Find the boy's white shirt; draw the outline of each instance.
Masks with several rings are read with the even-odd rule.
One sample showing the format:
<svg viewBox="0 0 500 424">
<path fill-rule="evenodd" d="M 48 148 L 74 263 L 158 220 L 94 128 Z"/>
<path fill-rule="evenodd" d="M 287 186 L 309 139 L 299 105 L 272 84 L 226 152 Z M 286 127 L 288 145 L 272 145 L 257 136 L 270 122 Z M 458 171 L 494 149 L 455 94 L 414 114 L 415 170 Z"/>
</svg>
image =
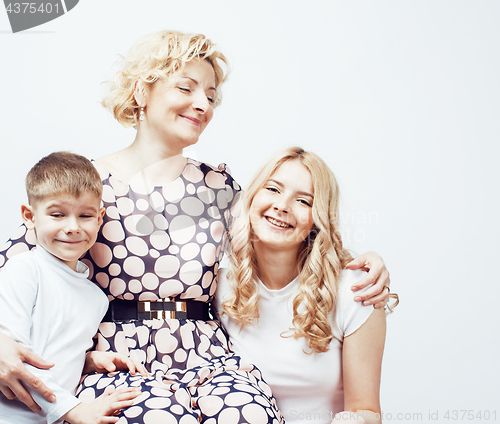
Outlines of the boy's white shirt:
<svg viewBox="0 0 500 424">
<path fill-rule="evenodd" d="M 92 346 L 92 339 L 108 307 L 108 300 L 103 291 L 88 279 L 89 268 L 79 261 L 76 272 L 38 245 L 33 251 L 19 254 L 10 259 L 0 273 L 0 331 L 16 340 L 46 360 L 56 363 L 50 370 L 41 370 L 28 365 L 29 370 L 43 381 L 53 391 L 57 398 L 55 403 L 47 402 L 36 390 L 26 387 L 42 409 L 42 413 L 36 414 L 18 400 L 9 401 L 0 392 L 0 423 L 36 424 L 62 422 L 59 418 L 79 403 L 74 394 L 79 382 L 85 359 L 86 350 Z"/>
</svg>

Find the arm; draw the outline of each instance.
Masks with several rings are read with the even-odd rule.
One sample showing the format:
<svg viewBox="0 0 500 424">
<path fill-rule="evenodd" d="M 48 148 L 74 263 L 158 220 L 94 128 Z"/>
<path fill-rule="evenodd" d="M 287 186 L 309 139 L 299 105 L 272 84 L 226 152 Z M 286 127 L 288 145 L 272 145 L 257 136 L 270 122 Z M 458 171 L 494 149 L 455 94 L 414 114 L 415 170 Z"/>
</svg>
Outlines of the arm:
<svg viewBox="0 0 500 424">
<path fill-rule="evenodd" d="M 17 398 L 24 403 L 34 412 L 40 412 L 40 408 L 34 401 L 32 397 L 21 383 L 22 382 L 40 392 L 47 401 L 54 402 L 55 398 L 53 392 L 37 377 L 27 370 L 23 363 L 24 362 L 41 369 L 50 369 L 54 364 L 45 361 L 23 346 L 16 342 L 6 335 L 0 332 L 0 391 L 9 399 Z M 32 249 L 36 242 L 36 237 L 33 231 L 28 231 L 24 225 L 21 225 L 13 236 L 5 245 L 5 249 L 0 252 L 0 262 L 1 268 L 13 255 Z"/>
<path fill-rule="evenodd" d="M 356 294 L 354 300 L 358 302 L 362 301 L 365 306 L 370 305 L 374 305 L 374 309 L 383 308 L 387 302 L 389 297 L 389 290 L 386 290 L 390 284 L 389 273 L 381 257 L 376 252 L 368 252 L 358 256 L 345 267 L 352 270 L 359 269 L 367 270 L 368 274 L 352 288 L 352 291 L 357 291 L 371 284 L 374 285 L 361 294 Z"/>
<path fill-rule="evenodd" d="M 25 256 L 21 259 L 16 258 L 0 271 L 0 331 L 21 344 L 23 346 L 14 346 L 14 352 L 34 351 L 31 339 L 32 319 L 32 312 L 37 300 L 39 286 L 38 281 L 38 268 L 33 263 L 29 256 Z M 60 387 L 55 380 L 50 369 L 39 369 L 28 365 L 28 370 L 24 371 L 32 376 L 35 381 L 39 382 L 44 381 L 50 391 L 58 397 L 57 402 L 52 403 L 43 398 L 41 394 L 29 386 L 25 387 L 29 393 L 32 403 L 36 402 L 46 414 L 48 418 L 52 414 L 62 410 L 59 416 L 75 406 L 78 402 L 73 395 Z M 2 350 L 13 344 L 12 340 L 6 345 L 2 346 Z M 20 357 L 18 366 L 22 366 Z"/>
<path fill-rule="evenodd" d="M 381 367 L 386 332 L 385 315 L 383 309 L 375 309 L 362 326 L 344 339 L 342 356 L 343 362 L 344 404 L 345 413 L 339 413 L 331 424 L 344 423 L 364 423 L 368 424 L 381 423 L 379 395 Z M 356 420 L 348 420 L 353 415 L 346 411 L 357 411 Z"/>
</svg>

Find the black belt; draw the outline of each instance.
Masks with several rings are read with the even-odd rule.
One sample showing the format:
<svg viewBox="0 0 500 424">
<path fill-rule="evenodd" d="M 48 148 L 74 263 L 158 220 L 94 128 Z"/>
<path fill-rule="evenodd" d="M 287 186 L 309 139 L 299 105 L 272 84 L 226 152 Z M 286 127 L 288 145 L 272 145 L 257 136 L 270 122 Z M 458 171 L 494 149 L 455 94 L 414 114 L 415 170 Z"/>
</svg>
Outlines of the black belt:
<svg viewBox="0 0 500 424">
<path fill-rule="evenodd" d="M 170 318 L 177 319 L 211 320 L 209 313 L 209 303 L 191 300 L 175 301 L 167 298 L 156 301 L 133 301 L 117 299 L 112 300 L 109 304 L 108 310 L 102 321 L 105 322 L 117 322 L 141 320 L 156 319 L 166 319 Z"/>
</svg>

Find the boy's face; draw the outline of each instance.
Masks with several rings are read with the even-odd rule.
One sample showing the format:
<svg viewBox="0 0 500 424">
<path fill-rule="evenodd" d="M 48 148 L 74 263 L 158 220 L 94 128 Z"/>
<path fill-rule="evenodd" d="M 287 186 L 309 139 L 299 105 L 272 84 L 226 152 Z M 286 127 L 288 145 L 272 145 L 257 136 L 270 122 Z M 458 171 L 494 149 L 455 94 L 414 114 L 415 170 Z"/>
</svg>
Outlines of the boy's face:
<svg viewBox="0 0 500 424">
<path fill-rule="evenodd" d="M 78 259 L 95 243 L 105 210 L 100 207 L 100 200 L 94 193 L 84 192 L 78 198 L 65 194 L 54 195 L 37 202 L 34 206 L 22 205 L 22 211 L 23 219 L 28 229 L 34 229 L 37 237 L 37 243 L 50 253 L 62 261 L 75 271 Z"/>
</svg>

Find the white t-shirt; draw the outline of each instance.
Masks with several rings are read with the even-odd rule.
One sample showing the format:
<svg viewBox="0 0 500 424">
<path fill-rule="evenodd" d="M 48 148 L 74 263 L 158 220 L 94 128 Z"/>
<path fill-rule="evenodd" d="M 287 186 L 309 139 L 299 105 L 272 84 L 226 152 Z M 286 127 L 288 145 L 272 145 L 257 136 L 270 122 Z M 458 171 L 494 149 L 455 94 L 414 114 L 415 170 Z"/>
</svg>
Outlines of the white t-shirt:
<svg viewBox="0 0 500 424">
<path fill-rule="evenodd" d="M 34 250 L 16 255 L 10 260 L 0 272 L 0 331 L 24 345 L 44 359 L 56 363 L 50 370 L 40 370 L 28 365 L 29 370 L 47 384 L 57 397 L 56 403 L 47 402 L 35 389 L 27 388 L 42 410 L 41 414 L 36 414 L 18 400 L 9 401 L 0 392 L 0 423 L 37 424 L 60 422 L 59 418 L 79 403 L 74 394 L 80 379 L 85 359 L 86 350 L 92 346 L 92 339 L 108 306 L 107 298 L 100 288 L 87 279 L 89 272 L 88 267 L 79 261 L 76 272 L 39 246 Z"/>
<path fill-rule="evenodd" d="M 335 314 L 330 313 L 330 321 L 334 337 L 327 352 L 307 354 L 303 351 L 308 351 L 305 338 L 281 337 L 281 334 L 292 328 L 293 308 L 293 300 L 299 288 L 298 277 L 281 290 L 270 290 L 259 281 L 259 321 L 254 325 L 245 326 L 240 332 L 240 326 L 226 314 L 219 318 L 229 334 L 234 352 L 248 362 L 255 364 L 262 372 L 265 380 L 270 386 L 287 423 L 312 423 L 319 424 L 331 422 L 336 413 L 344 410 L 342 371 L 342 346 L 344 337 L 350 335 L 364 323 L 373 311 L 373 306 L 364 307 L 360 302 L 353 302 L 354 294 L 349 287 L 367 275 L 361 271 L 344 270 L 338 283 L 338 296 Z M 219 273 L 219 279 L 216 300 L 217 311 L 222 311 L 222 302 L 233 292 L 227 279 L 227 270 L 221 269 Z"/>
</svg>

